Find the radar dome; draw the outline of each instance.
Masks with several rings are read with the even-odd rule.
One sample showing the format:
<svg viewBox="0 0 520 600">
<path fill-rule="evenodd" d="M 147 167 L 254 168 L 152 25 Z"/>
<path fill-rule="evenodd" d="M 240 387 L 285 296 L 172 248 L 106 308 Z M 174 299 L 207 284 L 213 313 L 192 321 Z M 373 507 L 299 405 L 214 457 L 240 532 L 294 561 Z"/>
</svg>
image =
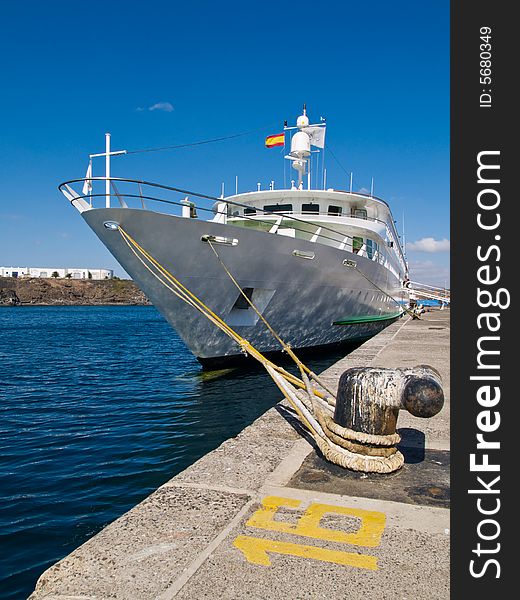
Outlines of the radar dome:
<svg viewBox="0 0 520 600">
<path fill-rule="evenodd" d="M 306 132 L 300 131 L 293 135 L 291 142 L 291 156 L 295 156 L 300 158 L 305 157 L 310 155 L 310 138 Z"/>
<path fill-rule="evenodd" d="M 309 126 L 309 119 L 305 113 L 297 118 L 297 122 L 296 123 L 297 127 L 301 129 L 301 128 Z"/>
</svg>

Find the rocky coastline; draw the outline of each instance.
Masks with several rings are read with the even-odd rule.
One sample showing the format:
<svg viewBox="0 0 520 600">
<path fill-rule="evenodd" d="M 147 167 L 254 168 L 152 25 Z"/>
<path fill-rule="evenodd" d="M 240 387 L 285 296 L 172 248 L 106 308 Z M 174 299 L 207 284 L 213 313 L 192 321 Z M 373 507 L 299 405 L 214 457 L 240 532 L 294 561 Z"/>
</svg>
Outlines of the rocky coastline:
<svg viewBox="0 0 520 600">
<path fill-rule="evenodd" d="M 45 305 L 53 306 L 96 305 L 150 305 L 149 301 L 143 292 L 130 280 L 115 279 L 99 280 L 81 280 L 53 278 L 20 278 L 0 277 L 0 306 L 7 306 L 11 307 Z"/>
</svg>

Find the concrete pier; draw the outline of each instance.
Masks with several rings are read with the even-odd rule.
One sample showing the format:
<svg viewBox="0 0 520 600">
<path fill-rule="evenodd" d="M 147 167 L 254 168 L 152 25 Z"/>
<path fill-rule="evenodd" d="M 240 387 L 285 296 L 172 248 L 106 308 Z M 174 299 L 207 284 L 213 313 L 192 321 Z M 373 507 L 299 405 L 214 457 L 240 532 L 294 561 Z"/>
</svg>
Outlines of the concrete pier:
<svg viewBox="0 0 520 600">
<path fill-rule="evenodd" d="M 431 310 L 415 321 L 405 316 L 324 372 L 323 377 L 334 389 L 343 370 L 353 366 L 405 367 L 428 363 L 442 374 L 446 403 L 441 413 L 425 421 L 402 411 L 397 424 L 406 465 L 398 472 L 386 475 L 352 473 L 323 461 L 282 402 L 250 426 L 162 486 L 149 497 L 40 576 L 30 600 L 101 599 L 222 599 L 433 600 L 449 598 L 449 310 Z"/>
</svg>

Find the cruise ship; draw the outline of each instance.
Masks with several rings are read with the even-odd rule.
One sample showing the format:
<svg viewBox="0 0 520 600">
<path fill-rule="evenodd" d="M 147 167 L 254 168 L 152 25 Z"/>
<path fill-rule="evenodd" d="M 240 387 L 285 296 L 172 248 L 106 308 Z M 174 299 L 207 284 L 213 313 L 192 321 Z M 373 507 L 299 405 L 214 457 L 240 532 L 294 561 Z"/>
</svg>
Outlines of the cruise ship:
<svg viewBox="0 0 520 600">
<path fill-rule="evenodd" d="M 263 353 L 281 350 L 279 342 L 266 327 L 265 319 L 284 342 L 296 350 L 363 340 L 375 334 L 399 317 L 408 298 L 405 284 L 408 280 L 407 264 L 389 205 L 371 193 L 363 193 L 326 187 L 324 170 L 319 171 L 319 157 L 325 149 L 326 121 L 311 125 L 305 109 L 293 126 L 284 125 L 283 133 L 266 138 L 266 147 L 284 147 L 283 159 L 295 177 L 285 189 L 275 189 L 273 181 L 268 188 L 225 196 L 213 197 L 169 186 L 135 179 L 113 178 L 110 174 L 110 158 L 126 151 L 110 151 L 110 135 L 106 134 L 105 153 L 91 155 L 86 177 L 62 183 L 59 188 L 107 248 L 179 335 L 189 349 L 205 367 L 213 367 L 243 356 L 243 349 L 198 311 L 171 292 L 139 257 L 120 231 L 125 233 L 233 329 Z M 104 157 L 105 176 L 93 177 L 92 158 Z M 321 189 L 314 183 L 321 179 Z"/>
</svg>

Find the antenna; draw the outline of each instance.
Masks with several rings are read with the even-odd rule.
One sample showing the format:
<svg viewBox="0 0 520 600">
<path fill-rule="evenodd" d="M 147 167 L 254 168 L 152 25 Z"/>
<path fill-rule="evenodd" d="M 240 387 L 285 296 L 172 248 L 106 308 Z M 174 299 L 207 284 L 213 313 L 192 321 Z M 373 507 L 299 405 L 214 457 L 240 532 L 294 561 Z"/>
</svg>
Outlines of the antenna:
<svg viewBox="0 0 520 600">
<path fill-rule="evenodd" d="M 110 208 L 110 199 L 111 201 L 110 194 L 110 145 L 111 133 L 105 133 L 105 147 L 106 145 L 105 152 L 106 152 L 105 161 L 106 180 L 105 182 L 106 204 L 106 208 Z"/>
<path fill-rule="evenodd" d="M 403 253 L 405 256 L 406 258 L 406 246 L 405 227 L 405 215 L 403 210 L 402 217 L 402 223 L 403 237 L 402 235 L 403 241 Z"/>
<path fill-rule="evenodd" d="M 324 143 L 320 153 L 321 155 L 321 168 L 323 175 L 323 189 L 325 189 L 325 182 L 327 179 L 327 170 L 325 167 L 325 141 Z M 320 117 L 321 120 L 324 117 Z"/>
</svg>

